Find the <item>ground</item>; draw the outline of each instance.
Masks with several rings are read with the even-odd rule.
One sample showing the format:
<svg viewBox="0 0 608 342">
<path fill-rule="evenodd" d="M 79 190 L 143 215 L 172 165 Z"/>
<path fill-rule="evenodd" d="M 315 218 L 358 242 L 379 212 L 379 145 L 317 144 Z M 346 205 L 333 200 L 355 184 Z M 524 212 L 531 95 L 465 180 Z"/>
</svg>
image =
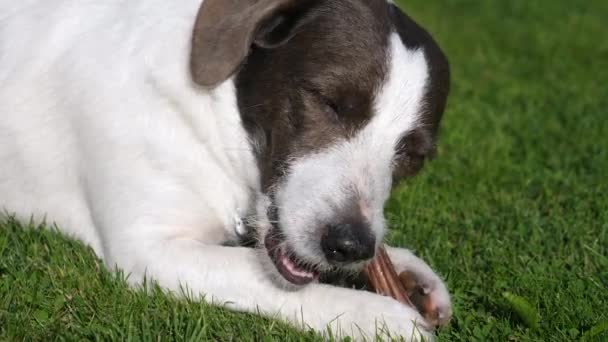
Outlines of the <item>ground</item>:
<svg viewBox="0 0 608 342">
<path fill-rule="evenodd" d="M 453 74 L 453 88 L 442 129 L 438 157 L 416 178 L 398 188 L 387 206 L 387 217 L 392 232 L 388 238 L 393 244 L 413 248 L 445 278 L 454 298 L 455 315 L 451 325 L 438 333 L 440 341 L 530 341 L 564 341 L 590 337 L 599 341 L 608 339 L 608 98 L 608 40 L 606 36 L 607 1 L 495 0 L 411 0 L 402 2 L 408 13 L 434 33 L 450 58 Z M 25 230 L 12 220 L 0 224 L 0 340 L 96 339 L 163 340 L 318 340 L 314 333 L 303 334 L 283 324 L 249 315 L 233 313 L 196 302 L 177 299 L 154 290 L 147 294 L 128 289 L 121 277 L 107 273 L 90 249 L 49 231 Z M 526 299 L 541 318 L 538 327 L 527 325 L 502 294 L 506 291 Z"/>
</svg>

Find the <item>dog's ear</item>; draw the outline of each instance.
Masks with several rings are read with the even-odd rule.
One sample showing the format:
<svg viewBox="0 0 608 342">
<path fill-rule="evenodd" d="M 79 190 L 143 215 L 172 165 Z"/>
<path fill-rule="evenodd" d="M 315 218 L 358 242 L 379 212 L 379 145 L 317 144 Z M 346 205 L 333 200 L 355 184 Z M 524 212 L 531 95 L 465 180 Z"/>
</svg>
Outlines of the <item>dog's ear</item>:
<svg viewBox="0 0 608 342">
<path fill-rule="evenodd" d="M 203 86 L 213 86 L 229 78 L 239 67 L 248 54 L 252 45 L 256 45 L 262 48 L 274 48 L 286 42 L 295 34 L 296 30 L 305 20 L 307 10 L 315 0 L 204 0 L 199 10 L 194 27 L 190 59 L 190 70 L 194 82 Z"/>
</svg>

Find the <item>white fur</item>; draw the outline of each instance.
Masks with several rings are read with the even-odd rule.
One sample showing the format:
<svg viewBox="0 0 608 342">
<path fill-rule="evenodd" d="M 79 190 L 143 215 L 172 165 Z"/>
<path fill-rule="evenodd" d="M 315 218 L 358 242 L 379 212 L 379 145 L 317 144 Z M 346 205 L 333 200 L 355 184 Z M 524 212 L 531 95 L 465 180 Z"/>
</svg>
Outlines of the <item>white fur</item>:
<svg viewBox="0 0 608 342">
<path fill-rule="evenodd" d="M 167 289 L 178 291 L 181 283 L 193 292 L 240 311 L 260 312 L 322 331 L 328 323 L 356 336 L 373 334 L 378 320 L 385 322 L 389 331 L 407 336 L 430 336 L 428 330 L 413 328 L 424 321 L 417 312 L 388 298 L 359 291 L 314 284 L 294 293 L 277 287 L 263 270 L 265 259 L 252 249 L 223 247 L 218 244 L 237 239 L 236 219 L 254 211 L 263 213 L 267 204 L 261 195 L 255 159 L 241 124 L 232 81 L 227 81 L 214 90 L 202 90 L 191 83 L 187 68 L 191 30 L 200 0 L 163 1 L 157 0 L 110 0 L 91 2 L 64 0 L 0 1 L 0 208 L 25 220 L 31 217 L 57 223 L 62 231 L 89 244 L 109 267 L 118 266 L 130 274 L 130 280 L 137 285 L 148 274 Z M 346 199 L 341 187 L 356 189 L 380 237 L 384 229 L 382 206 L 390 191 L 391 148 L 400 133 L 414 125 L 427 70 L 421 52 L 406 51 L 395 35 L 391 40 L 391 72 L 377 103 L 377 117 L 354 139 L 334 146 L 331 150 L 299 161 L 278 198 L 282 212 L 288 212 L 298 205 L 309 206 L 297 215 L 280 215 L 288 232 L 329 215 L 326 204 L 337 204 Z M 394 256 L 405 255 L 402 269 L 412 268 L 439 288 L 437 294 L 450 300 L 440 280 L 421 260 L 410 258 L 406 250 L 392 250 Z M 295 245 L 305 237 L 292 235 Z M 308 246 L 296 246 L 305 252 Z M 302 196 L 312 196 L 308 202 Z"/>
</svg>

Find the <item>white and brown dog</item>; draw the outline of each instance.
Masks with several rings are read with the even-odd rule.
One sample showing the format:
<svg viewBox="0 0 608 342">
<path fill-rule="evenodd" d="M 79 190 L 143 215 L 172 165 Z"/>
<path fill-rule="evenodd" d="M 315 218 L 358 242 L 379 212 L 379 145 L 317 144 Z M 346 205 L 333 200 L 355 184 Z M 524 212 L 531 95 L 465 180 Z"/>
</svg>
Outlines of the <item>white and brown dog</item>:
<svg viewBox="0 0 608 342">
<path fill-rule="evenodd" d="M 435 322 L 425 321 L 419 312 L 388 297 L 323 283 L 318 278 L 336 271 L 357 272 L 373 256 L 385 233 L 383 207 L 394 183 L 417 173 L 432 150 L 449 89 L 449 68 L 445 56 L 429 34 L 388 0 L 116 0 L 94 1 L 54 0 L 0 0 L 0 209 L 19 218 L 44 218 L 57 223 L 63 232 L 90 245 L 108 266 L 123 269 L 135 285 L 148 275 L 166 289 L 178 291 L 182 286 L 228 308 L 272 316 L 323 332 L 326 327 L 357 337 L 373 336 L 378 327 L 407 338 L 432 337 L 432 326 L 447 321 L 451 315 L 450 297 L 441 279 L 421 260 L 405 249 L 387 249 L 398 270 L 411 270 L 421 280 L 434 305 Z"/>
</svg>

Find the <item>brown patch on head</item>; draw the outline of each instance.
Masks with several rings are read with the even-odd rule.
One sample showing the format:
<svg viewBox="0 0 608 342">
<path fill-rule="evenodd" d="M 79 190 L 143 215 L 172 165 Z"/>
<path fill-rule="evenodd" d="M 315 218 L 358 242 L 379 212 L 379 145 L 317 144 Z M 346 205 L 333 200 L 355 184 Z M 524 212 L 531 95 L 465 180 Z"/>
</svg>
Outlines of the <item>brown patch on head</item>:
<svg viewBox="0 0 608 342">
<path fill-rule="evenodd" d="M 444 110 L 449 89 L 449 67 L 445 56 L 430 35 L 394 5 L 382 0 L 206 0 L 202 5 L 196 20 L 192 41 L 191 70 L 194 82 L 204 86 L 211 86 L 223 81 L 235 73 L 238 103 L 244 124 L 256 149 L 265 190 L 282 177 L 290 160 L 327 147 L 339 140 L 351 138 L 372 118 L 375 98 L 388 72 L 388 38 L 396 31 L 408 50 L 423 49 L 429 68 L 429 79 L 419 126 L 414 131 L 406 132 L 397 146 L 394 179 L 415 175 L 433 151 L 438 128 Z"/>
<path fill-rule="evenodd" d="M 236 81 L 240 111 L 246 127 L 257 143 L 265 146 L 259 157 L 260 166 L 263 176 L 263 185 L 266 189 L 282 176 L 288 161 L 301 155 L 322 149 L 341 139 L 345 139 L 353 135 L 373 117 L 373 104 L 376 93 L 385 78 L 387 70 L 387 52 L 390 29 L 389 8 L 385 0 L 356 1 L 352 0 L 317 1 L 303 13 L 298 13 L 298 20 L 307 20 L 306 24 L 301 25 L 293 37 L 283 45 L 267 48 L 254 45 L 251 52 L 238 74 Z"/>
</svg>

